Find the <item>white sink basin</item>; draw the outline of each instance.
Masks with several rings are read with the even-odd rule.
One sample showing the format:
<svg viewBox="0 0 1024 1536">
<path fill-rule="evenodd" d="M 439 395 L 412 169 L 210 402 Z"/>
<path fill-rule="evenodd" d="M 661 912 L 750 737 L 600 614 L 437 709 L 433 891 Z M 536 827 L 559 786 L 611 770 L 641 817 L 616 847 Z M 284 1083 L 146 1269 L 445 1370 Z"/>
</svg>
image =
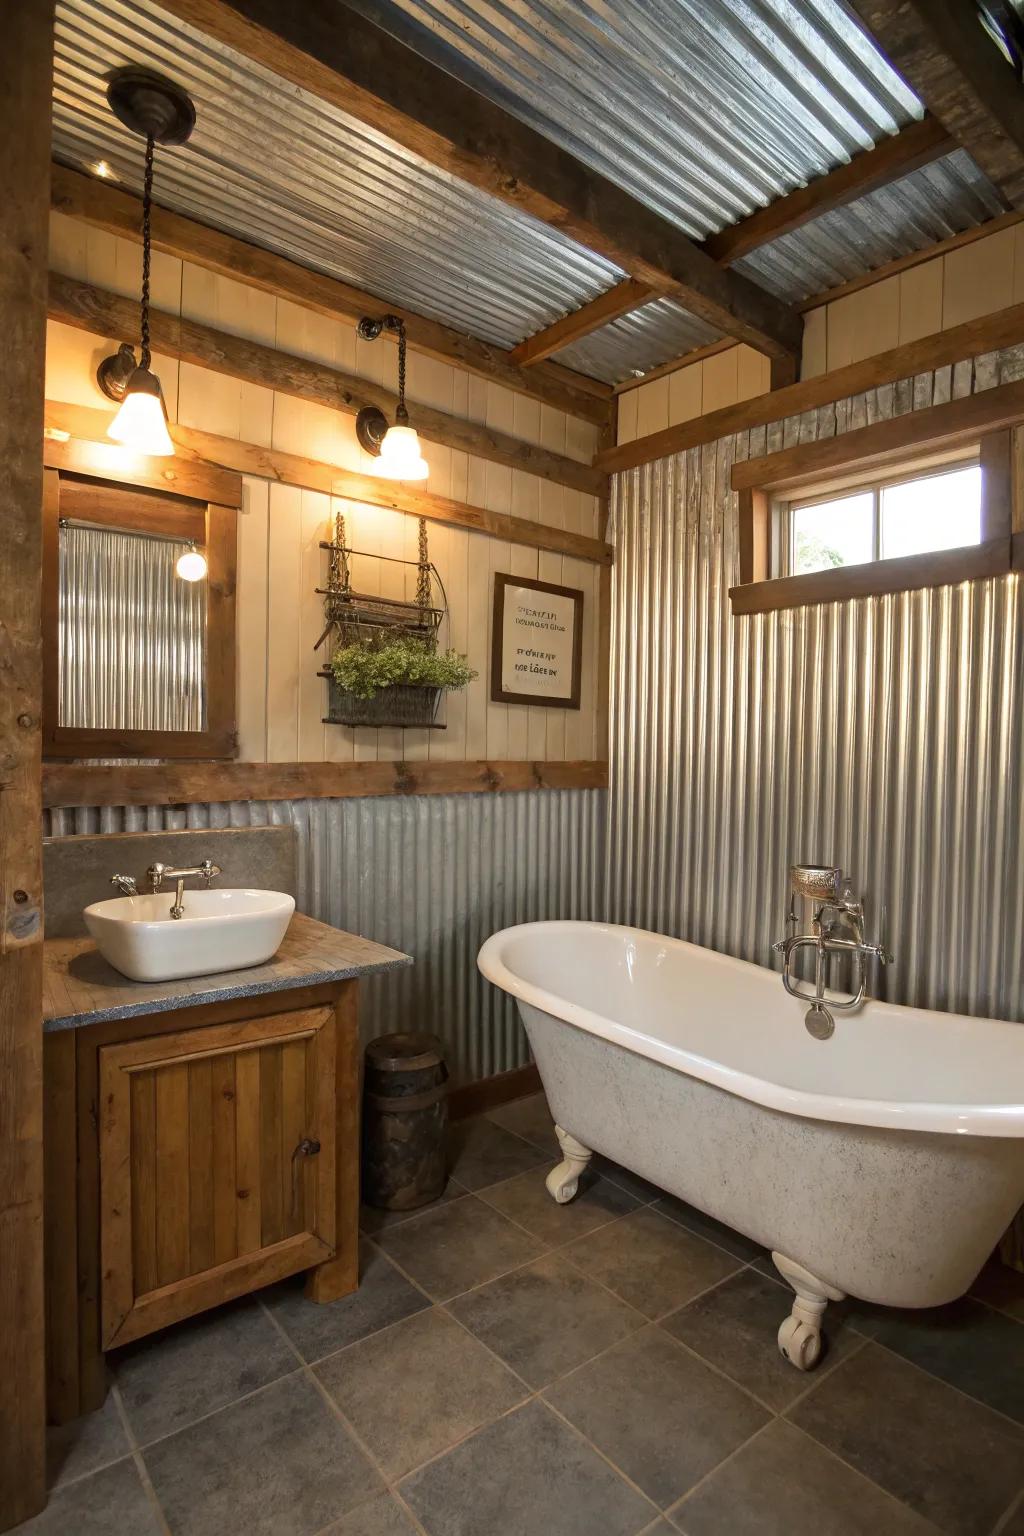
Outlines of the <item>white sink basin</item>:
<svg viewBox="0 0 1024 1536">
<path fill-rule="evenodd" d="M 117 970 L 135 981 L 152 982 L 192 977 L 249 967 L 273 957 L 284 936 L 295 907 L 294 897 L 280 892 L 252 889 L 185 889 L 183 917 L 174 920 L 169 914 L 175 897 L 173 887 L 159 893 L 115 898 L 90 905 L 83 911 L 87 928 L 104 958 Z"/>
</svg>

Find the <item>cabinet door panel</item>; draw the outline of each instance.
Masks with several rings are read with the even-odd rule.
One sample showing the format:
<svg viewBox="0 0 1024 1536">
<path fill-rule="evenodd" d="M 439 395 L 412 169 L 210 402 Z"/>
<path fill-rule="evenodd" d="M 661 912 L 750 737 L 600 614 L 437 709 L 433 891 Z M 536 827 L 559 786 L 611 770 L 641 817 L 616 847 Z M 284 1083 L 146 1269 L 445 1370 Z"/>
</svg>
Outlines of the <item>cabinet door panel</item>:
<svg viewBox="0 0 1024 1536">
<path fill-rule="evenodd" d="M 111 1045 L 100 1049 L 100 1190 L 103 1348 L 110 1348 L 332 1256 L 335 1239 L 334 1140 L 335 1014 L 323 1007 Z"/>
</svg>

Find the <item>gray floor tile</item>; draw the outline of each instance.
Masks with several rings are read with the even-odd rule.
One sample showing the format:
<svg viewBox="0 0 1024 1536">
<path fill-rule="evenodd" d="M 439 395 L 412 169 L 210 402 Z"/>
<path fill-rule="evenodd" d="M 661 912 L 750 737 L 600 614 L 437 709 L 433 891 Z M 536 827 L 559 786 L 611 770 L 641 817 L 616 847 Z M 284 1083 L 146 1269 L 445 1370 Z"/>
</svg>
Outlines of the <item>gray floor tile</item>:
<svg viewBox="0 0 1024 1536">
<path fill-rule="evenodd" d="M 380 1235 L 379 1244 L 434 1300 L 443 1301 L 538 1257 L 546 1246 L 507 1220 L 490 1206 L 475 1198 L 466 1198 L 422 1216 Z"/>
<path fill-rule="evenodd" d="M 860 1471 L 953 1536 L 986 1536 L 1024 1480 L 1024 1433 L 1012 1423 L 871 1342 L 839 1366 L 788 1413 L 792 1420 Z"/>
<path fill-rule="evenodd" d="M 162 1437 L 298 1368 L 294 1355 L 256 1301 L 248 1300 L 216 1309 L 115 1352 L 109 1356 L 132 1430 L 140 1444 Z"/>
<path fill-rule="evenodd" d="M 656 1202 L 655 1209 L 679 1223 L 689 1230 L 715 1244 L 741 1259 L 751 1261 L 765 1254 L 766 1250 L 751 1239 L 693 1206 L 671 1195 L 665 1194 Z"/>
<path fill-rule="evenodd" d="M 623 1341 L 546 1392 L 544 1396 L 664 1510 L 766 1423 L 770 1416 L 745 1393 L 709 1369 L 657 1327 L 650 1326 Z"/>
<path fill-rule="evenodd" d="M 669 1512 L 674 1524 L 687 1536 L 835 1536 L 935 1536 L 936 1527 L 843 1463 L 790 1424 L 780 1420 L 772 1423 L 717 1470 L 691 1495 Z"/>
<path fill-rule="evenodd" d="M 61 1426 L 47 1427 L 47 1484 L 52 1490 L 85 1475 L 90 1474 L 128 1454 L 130 1447 L 114 1395 L 111 1391 L 101 1408 Z"/>
<path fill-rule="evenodd" d="M 968 1297 L 949 1306 L 925 1311 L 881 1310 L 873 1328 L 873 1337 L 885 1346 L 966 1393 L 1020 1422 L 1024 1422 L 1024 1328 L 1019 1323 Z"/>
<path fill-rule="evenodd" d="M 147 1468 L 174 1536 L 311 1536 L 379 1491 L 382 1481 L 304 1372 L 290 1377 L 151 1446 L 143 1453 Z"/>
<path fill-rule="evenodd" d="M 778 1412 L 808 1389 L 808 1378 L 783 1359 L 777 1348 L 777 1329 L 790 1310 L 791 1302 L 777 1285 L 753 1269 L 745 1269 L 661 1321 L 664 1328 Z M 826 1311 L 826 1352 L 819 1370 L 838 1362 L 865 1341 L 842 1322 L 842 1311 L 831 1306 Z"/>
<path fill-rule="evenodd" d="M 617 1185 L 588 1171 L 580 1179 L 578 1192 L 570 1202 L 560 1206 L 548 1193 L 545 1182 L 548 1170 L 546 1165 L 489 1188 L 480 1197 L 547 1244 L 554 1246 L 563 1245 L 639 1207 L 639 1202 Z"/>
<path fill-rule="evenodd" d="M 368 1234 L 374 1235 L 456 1199 L 463 1197 L 467 1191 L 453 1179 L 449 1177 L 441 1198 L 414 1211 L 394 1211 L 380 1210 L 366 1205 L 362 1206 L 360 1214 L 360 1230 Z"/>
<path fill-rule="evenodd" d="M 44 1510 L 38 1515 L 14 1528 L 10 1536 L 162 1536 L 162 1524 L 143 1486 L 133 1459 L 128 1458 L 54 1492 Z"/>
<path fill-rule="evenodd" d="M 360 1286 L 357 1292 L 334 1302 L 321 1304 L 305 1299 L 304 1280 L 301 1276 L 261 1293 L 263 1301 L 307 1361 L 311 1363 L 431 1305 L 424 1295 L 398 1271 L 386 1256 L 364 1241 L 360 1254 Z"/>
<path fill-rule="evenodd" d="M 645 1323 L 643 1315 L 609 1293 L 554 1253 L 451 1302 L 450 1310 L 536 1390 L 547 1385 Z"/>
<path fill-rule="evenodd" d="M 330 1526 L 322 1536 L 415 1536 L 415 1527 L 397 1501 L 389 1492 L 379 1495 Z"/>
<path fill-rule="evenodd" d="M 551 1161 L 547 1153 L 484 1117 L 476 1117 L 454 1123 L 449 1129 L 449 1149 L 450 1171 L 458 1183 L 469 1190 L 474 1191 L 505 1180 L 529 1169 Z"/>
<path fill-rule="evenodd" d="M 668 1521 L 663 1518 L 659 1518 L 651 1525 L 645 1528 L 639 1536 L 678 1536 L 677 1527 L 670 1525 Z"/>
<path fill-rule="evenodd" d="M 655 1511 L 592 1450 L 540 1402 L 535 1400 L 495 1423 L 404 1481 L 400 1489 L 430 1536 L 634 1536 L 648 1525 Z"/>
<path fill-rule="evenodd" d="M 1006 1265 L 994 1257 L 984 1268 L 970 1289 L 970 1294 L 977 1297 L 1020 1321 L 1024 1323 L 1024 1274 Z"/>
<path fill-rule="evenodd" d="M 533 1144 L 554 1158 L 560 1157 L 560 1153 L 554 1129 L 554 1121 L 544 1093 L 540 1092 L 531 1096 L 517 1100 L 488 1112 L 486 1118 Z"/>
<path fill-rule="evenodd" d="M 434 1310 L 408 1319 L 319 1364 L 315 1372 L 390 1479 L 399 1477 L 520 1402 L 527 1394 L 525 1387 L 486 1348 L 442 1311 Z"/>
<path fill-rule="evenodd" d="M 564 1250 L 569 1258 L 583 1270 L 650 1317 L 659 1317 L 740 1268 L 738 1261 L 650 1208 L 642 1207 L 621 1220 L 581 1238 Z"/>
</svg>

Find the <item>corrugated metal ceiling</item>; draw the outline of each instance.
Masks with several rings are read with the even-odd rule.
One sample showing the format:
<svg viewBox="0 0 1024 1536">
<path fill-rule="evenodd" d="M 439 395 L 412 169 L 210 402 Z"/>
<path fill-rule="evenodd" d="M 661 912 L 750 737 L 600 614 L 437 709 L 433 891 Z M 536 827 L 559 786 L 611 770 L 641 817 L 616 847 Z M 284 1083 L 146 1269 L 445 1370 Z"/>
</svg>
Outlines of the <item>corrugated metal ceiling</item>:
<svg viewBox="0 0 1024 1536">
<path fill-rule="evenodd" d="M 839 0 L 348 0 L 354 7 L 417 48 L 700 239 L 865 150 L 923 113 L 919 103 Z"/>
<path fill-rule="evenodd" d="M 58 159 L 77 166 L 105 157 L 126 187 L 141 190 L 141 144 L 115 120 L 105 101 L 105 76 L 114 67 L 135 62 L 163 72 L 183 85 L 196 100 L 197 127 L 188 147 L 157 153 L 156 196 L 160 203 L 501 345 L 509 346 L 606 289 L 623 275 L 615 266 L 433 167 L 327 105 L 175 20 L 148 0 L 58 0 L 55 70 L 54 145 Z"/>
<path fill-rule="evenodd" d="M 700 239 L 829 170 L 921 115 L 920 105 L 875 49 L 841 0 L 346 0 Z M 157 156 L 157 201 L 505 347 L 575 310 L 622 278 L 619 269 L 548 228 L 455 180 L 336 110 L 170 17 L 151 0 L 58 0 L 54 134 L 57 158 L 78 166 L 104 157 L 132 191 L 141 186 L 139 145 L 106 109 L 106 72 L 128 62 L 146 64 L 178 79 L 197 100 L 198 127 L 189 147 Z M 748 257 L 740 268 L 783 297 L 794 301 L 995 215 L 1004 204 L 962 151 L 783 238 Z M 717 332 L 669 300 L 660 300 L 556 354 L 558 361 L 613 383 L 718 338 Z"/>
</svg>

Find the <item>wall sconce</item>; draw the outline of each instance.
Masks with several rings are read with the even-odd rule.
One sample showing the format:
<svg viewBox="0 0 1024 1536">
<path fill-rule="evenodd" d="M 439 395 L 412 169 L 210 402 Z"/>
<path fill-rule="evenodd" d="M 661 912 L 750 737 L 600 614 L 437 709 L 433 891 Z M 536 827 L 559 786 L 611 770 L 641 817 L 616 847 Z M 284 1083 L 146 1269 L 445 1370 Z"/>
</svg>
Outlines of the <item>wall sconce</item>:
<svg viewBox="0 0 1024 1536">
<path fill-rule="evenodd" d="M 201 580 L 207 575 L 208 563 L 204 554 L 197 550 L 193 541 L 189 549 L 178 557 L 175 569 L 179 578 L 191 583 Z"/>
<path fill-rule="evenodd" d="M 159 379 L 150 369 L 150 283 L 152 188 L 155 144 L 183 144 L 189 139 L 195 123 L 195 110 L 191 99 L 180 87 L 147 70 L 130 66 L 113 72 L 107 87 L 107 101 L 118 120 L 146 140 L 142 230 L 143 240 L 140 355 L 137 364 L 133 347 L 123 342 L 116 353 L 102 361 L 97 371 L 97 383 L 105 395 L 121 405 L 107 431 L 113 440 L 138 453 L 153 456 L 173 456 L 175 449 L 167 427 L 166 411 Z"/>
<path fill-rule="evenodd" d="M 398 399 L 394 425 L 390 425 L 383 411 L 373 406 L 364 407 L 357 415 L 356 431 L 359 444 L 376 459 L 370 471 L 383 478 L 412 481 L 422 480 L 428 477 L 429 467 L 422 455 L 418 434 L 410 425 L 405 400 L 406 354 L 406 335 L 404 322 L 398 316 L 388 314 L 380 318 L 364 317 L 358 322 L 357 331 L 361 338 L 368 341 L 376 340 L 386 328 L 398 335 Z"/>
</svg>

